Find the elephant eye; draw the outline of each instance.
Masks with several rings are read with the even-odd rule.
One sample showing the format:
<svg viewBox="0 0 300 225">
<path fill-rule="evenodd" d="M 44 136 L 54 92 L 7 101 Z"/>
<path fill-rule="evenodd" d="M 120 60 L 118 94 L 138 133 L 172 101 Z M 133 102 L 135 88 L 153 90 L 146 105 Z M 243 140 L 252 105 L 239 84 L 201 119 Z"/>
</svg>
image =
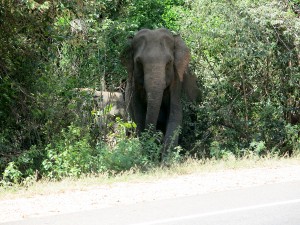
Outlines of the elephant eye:
<svg viewBox="0 0 300 225">
<path fill-rule="evenodd" d="M 171 66 L 173 62 L 171 58 L 170 61 L 169 59 L 166 65 L 166 67 L 167 67 Z"/>
<path fill-rule="evenodd" d="M 136 65 L 138 70 L 141 71 L 143 70 L 143 65 L 141 61 L 142 60 L 136 60 Z"/>
<path fill-rule="evenodd" d="M 140 57 L 137 57 L 136 60 L 137 65 L 138 64 L 142 64 L 142 61 Z"/>
</svg>

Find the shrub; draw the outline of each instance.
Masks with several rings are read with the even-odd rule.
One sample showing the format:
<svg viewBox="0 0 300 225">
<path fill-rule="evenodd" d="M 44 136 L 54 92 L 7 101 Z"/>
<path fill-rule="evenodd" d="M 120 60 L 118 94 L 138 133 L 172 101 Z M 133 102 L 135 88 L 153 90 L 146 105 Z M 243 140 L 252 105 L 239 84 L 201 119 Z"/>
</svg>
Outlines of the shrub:
<svg viewBox="0 0 300 225">
<path fill-rule="evenodd" d="M 191 69 L 196 75 L 202 91 L 202 102 L 196 107 L 184 101 L 184 117 L 181 142 L 186 151 L 199 157 L 210 157 L 221 158 L 233 154 L 239 157 L 250 152 L 261 155 L 275 152 L 284 155 L 299 151 L 299 83 L 300 27 L 298 15 L 299 1 L 253 0 L 242 1 L 176 0 L 77 1 L 15 1 L 8 0 L 0 6 L 0 143 L 0 171 L 6 183 L 22 183 L 28 177 L 36 176 L 36 171 L 49 178 L 60 179 L 65 176 L 79 176 L 83 174 L 109 170 L 122 171 L 133 167 L 142 168 L 160 163 L 161 133 L 146 133 L 137 139 L 134 135 L 127 137 L 129 123 L 120 120 L 116 122 L 117 130 L 109 122 L 106 130 L 101 130 L 94 120 L 97 113 L 90 97 L 78 94 L 73 90 L 85 87 L 100 90 L 105 86 L 110 90 L 123 90 L 126 73 L 119 60 L 120 53 L 127 42 L 127 38 L 142 28 L 166 27 L 181 34 L 192 52 Z M 168 160 L 175 161 L 179 158 L 178 149 L 169 154 Z"/>
<path fill-rule="evenodd" d="M 84 130 L 73 125 L 69 125 L 68 129 L 63 129 L 56 141 L 47 145 L 45 149 L 46 153 L 46 159 L 42 163 L 43 174 L 47 177 L 51 179 L 60 179 L 64 177 L 78 177 L 85 173 L 90 173 L 97 172 L 97 167 L 96 163 L 97 158 L 95 152 L 89 143 L 90 139 L 89 133 L 85 133 Z"/>
<path fill-rule="evenodd" d="M 20 170 L 18 168 L 15 162 L 9 162 L 3 173 L 3 178 L 0 184 L 4 186 L 10 186 L 15 184 L 19 184 L 21 182 L 22 178 L 22 174 Z"/>
<path fill-rule="evenodd" d="M 200 107 L 196 110 L 197 120 L 206 121 L 201 126 L 197 126 L 195 133 L 199 135 L 193 148 L 195 152 L 210 152 L 211 148 L 218 149 L 213 143 L 218 143 L 220 149 L 226 149 L 238 155 L 239 149 L 247 148 L 253 140 L 258 143 L 265 142 L 265 151 L 290 152 L 286 144 L 289 139 L 285 127 L 290 122 L 288 118 L 292 109 L 298 108 L 299 90 L 299 82 L 295 80 L 300 78 L 298 57 L 300 51 L 299 36 L 295 35 L 299 32 L 299 21 L 295 15 L 290 13 L 289 6 L 277 1 L 214 1 L 202 0 L 200 1 L 187 1 L 191 10 L 181 19 L 177 22 L 180 26 L 180 32 L 184 37 L 192 51 L 192 68 L 202 86 L 203 98 Z"/>
<path fill-rule="evenodd" d="M 149 131 L 143 132 L 140 137 L 135 137 L 134 133 L 129 137 L 126 136 L 126 130 L 131 129 L 132 123 L 124 123 L 123 121 L 117 120 L 118 127 L 122 131 L 113 133 L 107 137 L 111 140 L 113 136 L 114 144 L 109 146 L 103 142 L 97 148 L 100 156 L 99 160 L 102 166 L 101 167 L 103 171 L 110 171 L 119 172 L 127 170 L 134 168 L 144 170 L 160 163 L 161 161 L 161 156 L 162 146 L 161 142 L 162 138 L 162 134 L 158 132 Z M 111 143 L 109 141 L 105 143 Z"/>
</svg>

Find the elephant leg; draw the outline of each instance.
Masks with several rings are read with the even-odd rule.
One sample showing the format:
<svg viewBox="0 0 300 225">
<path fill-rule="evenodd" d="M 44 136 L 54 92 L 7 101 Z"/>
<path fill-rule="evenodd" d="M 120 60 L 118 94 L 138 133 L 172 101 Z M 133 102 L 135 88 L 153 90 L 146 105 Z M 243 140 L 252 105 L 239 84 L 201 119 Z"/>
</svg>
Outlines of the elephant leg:
<svg viewBox="0 0 300 225">
<path fill-rule="evenodd" d="M 133 111 L 133 119 L 137 126 L 137 131 L 138 135 L 140 135 L 142 131 L 143 132 L 145 128 L 146 110 L 146 106 L 142 99 L 141 99 L 139 94 L 137 92 L 133 97 L 132 105 Z"/>
<path fill-rule="evenodd" d="M 133 114 L 134 116 L 133 109 L 133 103 L 132 105 L 133 98 L 132 83 L 131 85 L 132 81 L 128 79 L 125 91 L 125 107 L 126 115 L 128 118 L 128 114 L 133 120 Z"/>
<path fill-rule="evenodd" d="M 166 132 L 164 139 L 164 148 L 162 153 L 163 157 L 174 147 L 178 145 L 178 138 L 179 134 L 177 133 L 176 132 L 180 128 L 182 121 L 182 106 L 181 102 L 180 97 L 181 86 L 180 83 L 174 82 L 170 90 L 170 110 L 169 117 L 167 125 Z"/>
<path fill-rule="evenodd" d="M 137 132 L 139 136 L 145 127 L 146 107 L 145 103 L 143 103 L 142 96 L 143 98 L 143 93 L 141 93 L 141 89 L 138 89 L 135 85 L 133 81 L 134 80 L 128 80 L 125 92 L 125 97 L 126 109 L 130 116 L 132 120 L 136 123 L 137 127 Z"/>
</svg>

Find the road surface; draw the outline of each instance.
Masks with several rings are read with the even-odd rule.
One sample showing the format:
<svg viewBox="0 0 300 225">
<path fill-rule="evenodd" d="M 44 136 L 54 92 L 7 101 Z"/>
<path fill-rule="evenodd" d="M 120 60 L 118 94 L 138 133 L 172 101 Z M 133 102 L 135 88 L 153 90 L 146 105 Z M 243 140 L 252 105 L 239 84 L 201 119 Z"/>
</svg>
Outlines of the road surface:
<svg viewBox="0 0 300 225">
<path fill-rule="evenodd" d="M 108 208 L 44 217 L 12 222 L 0 223 L 2 225 L 103 225 L 222 225 L 300 225 L 300 181 L 285 183 L 271 184 L 236 190 L 218 192 L 192 196 L 175 198 L 149 202 L 144 202 L 128 205 L 117 206 Z"/>
</svg>

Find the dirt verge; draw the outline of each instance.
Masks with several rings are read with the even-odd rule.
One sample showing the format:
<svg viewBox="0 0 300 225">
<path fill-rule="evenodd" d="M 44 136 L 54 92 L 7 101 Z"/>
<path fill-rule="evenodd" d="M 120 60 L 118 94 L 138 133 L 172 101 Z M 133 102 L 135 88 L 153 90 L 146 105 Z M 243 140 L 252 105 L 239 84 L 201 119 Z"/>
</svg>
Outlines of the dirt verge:
<svg viewBox="0 0 300 225">
<path fill-rule="evenodd" d="M 300 165 L 282 166 L 233 170 L 232 169 L 215 172 L 201 172 L 169 178 L 160 179 L 155 181 L 141 182 L 122 182 L 109 185 L 101 185 L 83 190 L 69 191 L 59 194 L 53 194 L 8 200 L 4 200 L 0 201 L 0 223 L 17 220 L 22 220 L 28 218 L 67 213 L 79 211 L 104 208 L 122 204 L 132 204 L 137 202 L 148 201 L 203 194 L 213 192 L 238 189 L 266 184 L 300 181 Z"/>
</svg>

